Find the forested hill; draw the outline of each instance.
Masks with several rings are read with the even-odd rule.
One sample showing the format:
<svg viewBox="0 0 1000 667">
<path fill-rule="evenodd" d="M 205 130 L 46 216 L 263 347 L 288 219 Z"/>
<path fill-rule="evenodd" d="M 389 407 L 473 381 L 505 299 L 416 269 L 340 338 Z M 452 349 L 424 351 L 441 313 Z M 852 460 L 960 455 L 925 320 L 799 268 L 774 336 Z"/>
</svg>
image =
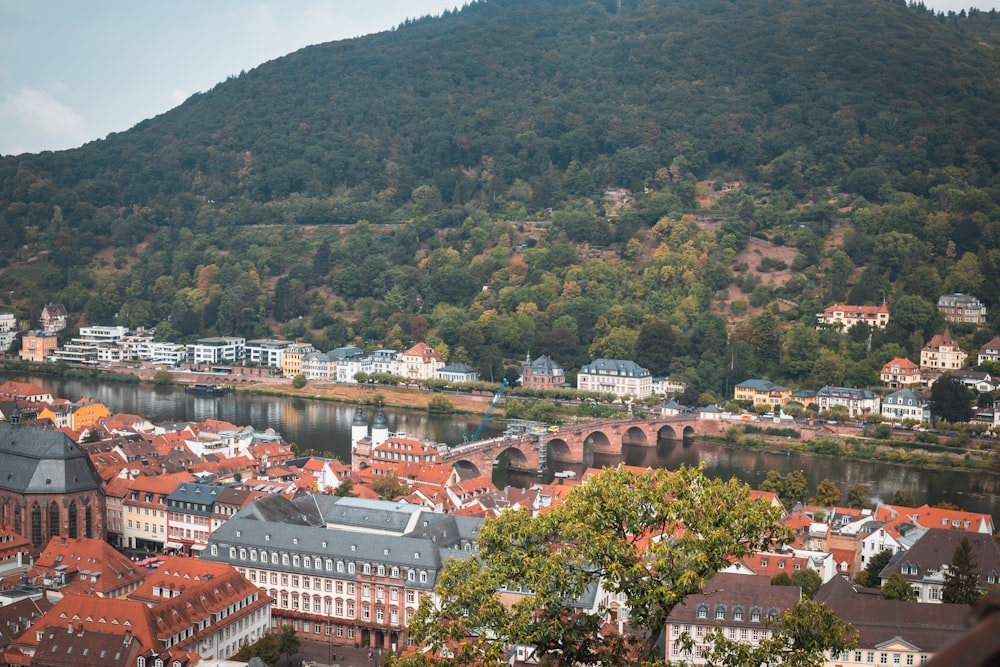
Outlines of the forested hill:
<svg viewBox="0 0 1000 667">
<path fill-rule="evenodd" d="M 668 358 L 644 361 L 655 370 L 686 373 L 697 385 L 722 392 L 725 373 L 757 372 L 809 382 L 814 356 L 841 355 L 833 340 L 815 344 L 794 369 L 780 353 L 785 334 L 831 300 L 850 297 L 860 302 L 916 299 L 914 322 L 893 341 L 905 353 L 941 324 L 922 310 L 943 289 L 973 291 L 992 305 L 999 300 L 1000 65 L 996 13 L 946 17 L 890 0 L 621 0 L 504 0 L 480 0 L 441 17 L 423 18 L 378 35 L 310 47 L 232 78 L 161 116 L 77 150 L 0 158 L 0 285 L 21 317 L 36 317 L 45 301 L 61 301 L 83 322 L 159 326 L 160 336 L 180 341 L 211 333 L 304 336 L 323 349 L 352 340 L 397 344 L 424 337 L 446 345 L 454 357 L 492 369 L 531 350 L 557 350 L 571 369 L 589 355 L 636 356 L 637 337 L 654 322 L 676 345 Z M 772 256 L 762 269 L 739 260 L 751 237 L 793 250 L 795 272 L 775 282 L 768 273 L 789 268 Z M 754 356 L 738 372 L 733 348 L 728 369 L 711 355 L 741 344 Z M 605 188 L 637 192 L 622 209 L 604 208 Z M 709 220 L 700 206 L 713 199 Z"/>
</svg>

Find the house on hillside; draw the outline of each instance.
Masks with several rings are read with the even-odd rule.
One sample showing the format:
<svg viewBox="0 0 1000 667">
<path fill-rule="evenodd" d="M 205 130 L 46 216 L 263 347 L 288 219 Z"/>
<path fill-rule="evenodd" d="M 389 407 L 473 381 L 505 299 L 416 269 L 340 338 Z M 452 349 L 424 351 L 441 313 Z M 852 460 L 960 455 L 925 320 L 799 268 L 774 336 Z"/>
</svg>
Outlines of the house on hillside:
<svg viewBox="0 0 1000 667">
<path fill-rule="evenodd" d="M 400 355 L 398 366 L 400 375 L 410 380 L 425 380 L 435 378 L 438 370 L 446 365 L 440 354 L 424 342 L 418 342 Z"/>
<path fill-rule="evenodd" d="M 826 308 L 818 316 L 820 325 L 834 326 L 841 327 L 845 332 L 857 324 L 864 323 L 870 327 L 884 329 L 888 323 L 890 317 L 888 305 L 884 302 L 878 306 L 852 305 L 835 304 Z"/>
<path fill-rule="evenodd" d="M 68 323 L 68 313 L 65 307 L 61 304 L 47 304 L 43 308 L 39 318 L 39 323 L 42 331 L 52 334 L 55 334 L 64 329 Z"/>
<path fill-rule="evenodd" d="M 945 327 L 944 333 L 933 336 L 929 342 L 922 348 L 921 353 L 920 367 L 924 373 L 936 376 L 949 371 L 960 370 L 965 364 L 966 354 L 952 338 L 949 328 Z"/>
<path fill-rule="evenodd" d="M 911 386 L 920 385 L 921 381 L 921 377 L 920 366 L 906 358 L 901 358 L 897 357 L 886 363 L 882 368 L 880 372 L 880 377 L 883 384 L 891 389 L 900 389 Z"/>
<path fill-rule="evenodd" d="M 970 323 L 978 325 L 986 323 L 987 310 L 985 305 L 978 298 L 960 293 L 940 296 L 937 305 L 938 310 L 943 314 L 946 321 L 953 323 Z"/>
<path fill-rule="evenodd" d="M 922 392 L 907 389 L 903 389 L 886 396 L 882 399 L 881 414 L 888 419 L 898 421 L 909 419 L 921 422 L 931 422 L 930 404 Z"/>
<path fill-rule="evenodd" d="M 826 411 L 835 406 L 842 406 L 847 408 L 851 418 L 856 418 L 875 413 L 879 413 L 881 402 L 878 395 L 867 389 L 823 386 L 816 394 L 816 402 L 820 411 Z"/>
<path fill-rule="evenodd" d="M 650 371 L 630 360 L 606 359 L 600 358 L 581 367 L 578 373 L 577 388 L 582 391 L 587 391 L 613 394 L 622 398 L 633 398 L 642 399 L 652 394 L 652 377 Z"/>
<path fill-rule="evenodd" d="M 550 389 L 560 389 L 565 382 L 564 369 L 551 357 L 544 355 L 532 360 L 529 354 L 521 368 L 520 386 L 527 388 Z"/>
</svg>

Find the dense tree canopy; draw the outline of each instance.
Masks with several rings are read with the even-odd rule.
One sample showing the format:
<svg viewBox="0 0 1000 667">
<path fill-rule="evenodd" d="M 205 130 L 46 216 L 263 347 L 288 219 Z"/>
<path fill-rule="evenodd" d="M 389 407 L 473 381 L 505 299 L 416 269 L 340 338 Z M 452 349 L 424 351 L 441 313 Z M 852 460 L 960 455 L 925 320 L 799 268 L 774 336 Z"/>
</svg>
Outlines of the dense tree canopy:
<svg viewBox="0 0 1000 667">
<path fill-rule="evenodd" d="M 540 659 L 548 664 L 573 665 L 583 663 L 626 664 L 630 647 L 643 659 L 651 657 L 670 610 L 736 557 L 788 540 L 789 534 L 777 524 L 781 514 L 765 500 L 751 498 L 748 487 L 734 480 L 726 482 L 704 477 L 703 468 L 682 468 L 675 472 L 660 470 L 637 474 L 625 468 L 607 469 L 570 492 L 563 503 L 533 518 L 528 510 L 506 512 L 482 526 L 478 552 L 466 559 L 449 561 L 441 575 L 434 598 L 425 597 L 410 627 L 411 635 L 436 654 L 456 640 L 459 644 L 450 665 L 469 665 L 498 661 L 510 644 L 534 645 Z M 625 595 L 633 637 L 608 636 L 600 634 L 602 611 L 583 608 L 576 601 L 600 580 L 606 590 Z M 508 590 L 516 601 L 507 605 L 496 593 Z M 399 664 L 419 664 L 427 658 L 421 653 Z"/>
<path fill-rule="evenodd" d="M 569 381 L 590 355 L 625 356 L 689 383 L 693 395 L 726 396 L 739 381 L 756 376 L 806 387 L 877 383 L 880 366 L 898 355 L 912 358 L 944 326 L 934 302 L 945 291 L 973 292 L 992 309 L 1000 298 L 1000 107 L 993 103 L 1000 80 L 996 12 L 944 17 L 900 2 L 678 0 L 670 3 L 602 0 L 479 0 L 439 18 L 424 17 L 379 35 L 310 47 L 237 76 L 153 120 L 72 151 L 0 158 L 0 292 L 20 319 L 34 322 L 45 302 L 64 302 L 78 323 L 157 327 L 157 339 L 187 342 L 206 335 L 281 336 L 305 340 L 324 350 L 348 343 L 395 348 L 425 336 L 495 380 L 527 354 L 549 354 L 565 367 Z M 889 303 L 893 319 L 885 330 L 816 330 L 815 314 L 840 299 L 859 304 Z M 971 351 L 1000 332 L 995 315 L 987 327 L 952 331 L 963 348 Z"/>
</svg>

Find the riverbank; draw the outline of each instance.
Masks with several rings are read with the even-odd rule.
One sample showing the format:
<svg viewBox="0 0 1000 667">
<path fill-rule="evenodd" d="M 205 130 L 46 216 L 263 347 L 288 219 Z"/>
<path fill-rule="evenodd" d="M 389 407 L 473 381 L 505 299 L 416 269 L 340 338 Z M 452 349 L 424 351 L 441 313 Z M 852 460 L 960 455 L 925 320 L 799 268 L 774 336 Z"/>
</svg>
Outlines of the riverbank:
<svg viewBox="0 0 1000 667">
<path fill-rule="evenodd" d="M 470 394 L 383 385 L 364 385 L 310 381 L 301 388 L 294 388 L 290 379 L 270 374 L 266 369 L 234 367 L 234 373 L 215 373 L 190 370 L 170 370 L 170 385 L 183 387 L 199 384 L 224 385 L 240 393 L 332 401 L 355 405 L 372 405 L 379 403 L 387 408 L 427 410 L 430 402 L 436 396 L 445 396 L 457 414 L 484 415 L 492 399 L 492 394 Z M 6 360 L 0 363 L 0 370 L 7 373 L 22 373 L 26 375 L 44 375 L 102 382 L 121 382 L 157 385 L 156 376 L 162 369 L 121 367 L 107 369 L 87 368 L 73 368 L 49 364 L 31 364 L 19 361 Z M 500 404 L 493 413 L 501 417 L 504 412 Z"/>
</svg>

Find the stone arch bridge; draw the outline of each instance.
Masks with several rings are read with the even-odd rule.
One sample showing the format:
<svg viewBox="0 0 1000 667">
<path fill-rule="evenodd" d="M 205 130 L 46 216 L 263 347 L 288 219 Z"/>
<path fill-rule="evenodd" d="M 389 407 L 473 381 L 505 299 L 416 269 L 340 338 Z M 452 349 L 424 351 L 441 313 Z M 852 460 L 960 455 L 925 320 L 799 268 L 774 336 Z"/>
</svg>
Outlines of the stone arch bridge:
<svg viewBox="0 0 1000 667">
<path fill-rule="evenodd" d="M 503 454 L 507 455 L 509 468 L 530 472 L 543 471 L 553 462 L 592 465 L 595 454 L 621 456 L 625 445 L 654 447 L 659 440 L 679 440 L 699 435 L 722 435 L 725 426 L 721 420 L 701 419 L 691 416 L 675 416 L 644 420 L 636 419 L 606 420 L 563 426 L 558 431 L 513 438 L 496 438 L 464 444 L 449 449 L 441 455 L 441 462 L 474 468 L 482 474 L 488 475 L 494 464 Z"/>
</svg>

